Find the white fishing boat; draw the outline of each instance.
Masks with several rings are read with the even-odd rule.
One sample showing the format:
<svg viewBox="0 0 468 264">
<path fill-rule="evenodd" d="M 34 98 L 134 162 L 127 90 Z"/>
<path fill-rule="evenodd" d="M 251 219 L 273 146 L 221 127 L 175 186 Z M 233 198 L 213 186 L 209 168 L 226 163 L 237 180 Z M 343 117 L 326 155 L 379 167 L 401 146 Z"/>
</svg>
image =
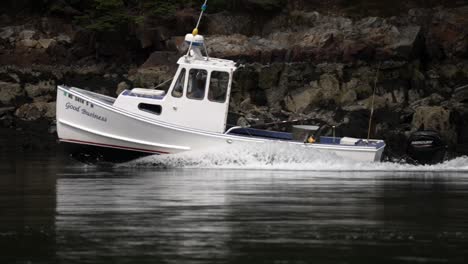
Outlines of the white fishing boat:
<svg viewBox="0 0 468 264">
<path fill-rule="evenodd" d="M 274 144 L 279 147 L 284 146 L 290 149 L 298 148 L 313 152 L 329 152 L 341 157 L 358 161 L 380 161 L 386 144 L 381 140 L 375 140 L 341 137 L 325 137 L 313 134 L 313 130 L 301 138 L 295 137 L 291 133 L 263 130 L 245 127 L 227 127 L 228 110 L 233 74 L 237 68 L 235 62 L 230 60 L 211 58 L 207 54 L 203 36 L 198 35 L 198 25 L 192 34 L 187 34 L 185 40 L 189 46 L 187 54 L 178 59 L 178 69 L 167 92 L 163 90 L 138 88 L 123 91 L 117 98 L 111 97 L 74 87 L 58 86 L 57 93 L 57 133 L 60 141 L 80 146 L 92 146 L 107 149 L 116 155 L 122 150 L 144 155 L 153 154 L 167 155 L 190 151 L 220 150 L 227 147 Z M 206 6 L 204 6 L 200 19 Z"/>
</svg>

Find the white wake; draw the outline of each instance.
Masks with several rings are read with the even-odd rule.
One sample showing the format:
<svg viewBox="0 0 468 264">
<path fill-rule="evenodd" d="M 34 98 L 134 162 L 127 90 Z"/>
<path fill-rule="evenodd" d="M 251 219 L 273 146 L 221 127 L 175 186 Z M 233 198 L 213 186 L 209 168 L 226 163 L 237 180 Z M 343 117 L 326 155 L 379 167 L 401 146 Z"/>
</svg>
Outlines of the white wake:
<svg viewBox="0 0 468 264">
<path fill-rule="evenodd" d="M 280 170 L 328 171 L 435 171 L 468 172 L 468 157 L 460 157 L 440 164 L 432 165 L 416 165 L 388 162 L 357 162 L 339 157 L 330 153 L 326 153 L 318 151 L 311 152 L 310 150 L 285 147 L 279 147 L 275 145 L 258 147 L 258 145 L 247 148 L 232 148 L 213 151 L 197 152 L 193 152 L 171 155 L 151 156 L 139 159 L 119 166 L 130 167 L 184 168 L 204 168 L 227 169 Z"/>
</svg>

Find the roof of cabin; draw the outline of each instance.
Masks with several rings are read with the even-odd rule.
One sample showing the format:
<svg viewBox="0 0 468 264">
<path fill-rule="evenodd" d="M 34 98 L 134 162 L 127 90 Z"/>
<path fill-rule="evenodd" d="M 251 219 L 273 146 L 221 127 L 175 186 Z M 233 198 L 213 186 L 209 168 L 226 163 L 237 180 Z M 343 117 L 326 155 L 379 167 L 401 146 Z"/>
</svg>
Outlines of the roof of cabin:
<svg viewBox="0 0 468 264">
<path fill-rule="evenodd" d="M 234 61 L 230 60 L 215 58 L 210 58 L 206 59 L 206 57 L 202 57 L 205 59 L 198 59 L 192 58 L 186 59 L 185 55 L 178 60 L 178 64 L 183 65 L 187 65 L 191 67 L 209 68 L 216 69 L 216 68 L 226 70 L 234 70 L 237 68 Z"/>
</svg>

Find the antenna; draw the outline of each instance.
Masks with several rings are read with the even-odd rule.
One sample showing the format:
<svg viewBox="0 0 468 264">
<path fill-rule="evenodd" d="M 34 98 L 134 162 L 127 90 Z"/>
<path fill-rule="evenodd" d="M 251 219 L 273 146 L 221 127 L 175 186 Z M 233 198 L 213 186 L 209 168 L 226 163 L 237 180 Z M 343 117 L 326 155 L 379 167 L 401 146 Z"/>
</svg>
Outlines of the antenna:
<svg viewBox="0 0 468 264">
<path fill-rule="evenodd" d="M 196 26 L 193 30 L 192 33 L 193 37 L 197 36 L 199 31 L 198 28 L 204 13 L 207 9 L 207 4 L 208 0 L 205 0 L 204 4 L 202 5 L 201 10 Z M 192 38 L 192 41 L 190 43 L 189 50 L 188 48 L 187 57 L 190 53 L 190 49 L 191 50 L 193 43 L 193 39 L 195 38 Z M 205 46 L 205 51 L 207 51 L 206 48 Z M 208 54 L 207 55 L 208 57 Z"/>
<path fill-rule="evenodd" d="M 371 107 L 371 111 L 369 121 L 368 134 L 367 138 L 367 142 L 369 142 L 370 138 L 372 121 L 374 112 L 374 107 L 376 91 L 376 87 L 378 79 L 380 69 L 381 65 L 381 62 L 379 62 L 379 63 L 376 74 L 374 82 L 374 87 L 373 91 Z"/>
</svg>

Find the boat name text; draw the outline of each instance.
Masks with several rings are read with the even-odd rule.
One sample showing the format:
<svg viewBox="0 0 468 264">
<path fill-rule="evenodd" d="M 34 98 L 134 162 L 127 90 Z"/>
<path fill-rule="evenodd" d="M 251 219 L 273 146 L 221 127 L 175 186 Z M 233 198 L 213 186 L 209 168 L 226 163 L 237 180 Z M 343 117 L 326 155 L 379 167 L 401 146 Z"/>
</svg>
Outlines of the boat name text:
<svg viewBox="0 0 468 264">
<path fill-rule="evenodd" d="M 87 111 L 86 109 L 82 109 L 81 112 L 83 114 L 93 118 L 99 120 L 103 122 L 107 122 L 107 118 L 96 114 L 97 113 Z"/>
<path fill-rule="evenodd" d="M 68 111 L 69 109 L 79 112 L 81 107 L 82 106 L 77 106 L 73 105 L 70 103 L 66 103 L 65 107 Z"/>
<path fill-rule="evenodd" d="M 83 108 L 80 107 L 82 106 L 76 106 L 68 102 L 67 104 L 66 102 L 65 108 L 68 110 L 72 110 L 77 112 L 81 112 L 81 114 L 86 115 L 90 117 L 98 120 L 103 122 L 107 122 L 107 117 L 104 117 L 97 114 L 93 112 L 89 112 L 89 111 Z"/>
</svg>

